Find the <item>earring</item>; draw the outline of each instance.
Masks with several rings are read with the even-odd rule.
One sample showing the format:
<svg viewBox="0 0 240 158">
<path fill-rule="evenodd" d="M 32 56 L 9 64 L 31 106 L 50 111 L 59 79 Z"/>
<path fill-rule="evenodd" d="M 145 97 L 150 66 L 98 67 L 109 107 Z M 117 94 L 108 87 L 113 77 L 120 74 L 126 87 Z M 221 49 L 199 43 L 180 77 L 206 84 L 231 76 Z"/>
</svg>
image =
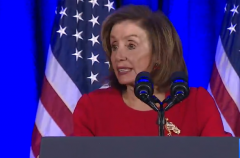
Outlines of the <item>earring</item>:
<svg viewBox="0 0 240 158">
<path fill-rule="evenodd" d="M 159 63 L 155 63 L 153 67 L 153 70 L 159 70 L 160 68 Z"/>
</svg>

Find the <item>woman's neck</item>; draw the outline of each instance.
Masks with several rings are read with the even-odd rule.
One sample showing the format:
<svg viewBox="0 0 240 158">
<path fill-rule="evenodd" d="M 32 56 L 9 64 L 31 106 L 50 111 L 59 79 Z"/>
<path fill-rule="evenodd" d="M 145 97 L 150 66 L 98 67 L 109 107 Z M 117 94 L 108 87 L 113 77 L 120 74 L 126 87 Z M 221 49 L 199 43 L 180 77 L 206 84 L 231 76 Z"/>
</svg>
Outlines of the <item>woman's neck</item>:
<svg viewBox="0 0 240 158">
<path fill-rule="evenodd" d="M 150 107 L 135 96 L 134 91 L 134 87 L 130 86 L 127 86 L 126 90 L 122 93 L 122 97 L 125 103 L 130 107 L 136 110 L 143 111 L 148 111 L 153 109 Z M 158 93 L 156 89 L 155 91 L 157 92 L 153 94 L 158 98 L 158 99 L 162 101 L 164 98 L 165 100 L 165 93 Z"/>
</svg>

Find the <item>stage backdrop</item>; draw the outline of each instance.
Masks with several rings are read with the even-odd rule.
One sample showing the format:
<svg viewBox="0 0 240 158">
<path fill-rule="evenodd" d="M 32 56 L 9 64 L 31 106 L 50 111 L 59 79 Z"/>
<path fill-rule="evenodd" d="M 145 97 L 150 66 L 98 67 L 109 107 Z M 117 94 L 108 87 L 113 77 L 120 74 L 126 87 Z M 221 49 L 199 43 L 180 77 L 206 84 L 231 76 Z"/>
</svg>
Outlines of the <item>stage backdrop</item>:
<svg viewBox="0 0 240 158">
<path fill-rule="evenodd" d="M 12 1 L 0 0 L 0 28 L 1 32 L 0 39 L 1 71 L 1 108 L 0 112 L 1 122 L 1 141 L 2 146 L 0 150 L 0 157 L 29 157 L 32 135 L 33 129 L 36 128 L 35 121 L 41 93 L 41 89 L 45 74 L 44 75 L 46 61 L 52 36 L 52 28 L 55 16 L 61 12 L 61 8 L 57 8 L 57 0 L 16 0 Z M 207 88 L 211 77 L 215 54 L 223 16 L 224 12 L 225 0 L 165 0 L 161 1 L 155 0 L 123 0 L 114 2 L 115 8 L 123 5 L 132 4 L 141 4 L 148 5 L 153 10 L 162 9 L 166 15 L 171 19 L 179 34 L 183 44 L 184 56 L 189 72 L 189 82 L 190 86 Z M 33 158 L 34 154 L 32 151 L 31 155 Z M 100 4 L 100 0 L 97 2 Z"/>
</svg>

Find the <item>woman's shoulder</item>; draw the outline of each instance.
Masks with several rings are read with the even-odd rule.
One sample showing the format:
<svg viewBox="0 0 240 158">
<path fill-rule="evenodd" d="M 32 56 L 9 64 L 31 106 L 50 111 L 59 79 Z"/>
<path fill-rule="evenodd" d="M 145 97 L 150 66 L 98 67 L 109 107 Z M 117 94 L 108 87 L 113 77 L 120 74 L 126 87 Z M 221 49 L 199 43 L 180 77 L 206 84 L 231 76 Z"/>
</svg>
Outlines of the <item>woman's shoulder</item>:
<svg viewBox="0 0 240 158">
<path fill-rule="evenodd" d="M 201 87 L 190 87 L 190 92 L 192 93 L 196 93 L 194 94 L 198 93 L 202 94 L 203 93 L 208 93 L 208 92 L 205 88 L 200 86 Z"/>
<path fill-rule="evenodd" d="M 110 87 L 107 88 L 99 89 L 93 91 L 89 93 L 86 94 L 91 98 L 103 98 L 108 97 L 108 98 L 112 96 L 119 95 L 120 93 L 117 89 Z"/>
<path fill-rule="evenodd" d="M 194 104 L 196 109 L 201 109 L 203 112 L 203 109 L 210 110 L 215 110 L 216 108 L 215 102 L 214 99 L 210 93 L 206 88 L 202 87 L 190 87 L 190 93 L 187 99 L 185 100 L 188 100 L 191 105 Z"/>
<path fill-rule="evenodd" d="M 116 89 L 109 87 L 108 88 L 100 89 L 95 90 L 89 93 L 86 93 L 81 96 L 76 105 L 75 109 L 75 113 L 77 113 L 77 111 L 84 111 L 86 112 L 93 111 L 93 109 L 100 108 L 108 107 L 111 103 L 116 101 L 116 100 L 120 98 L 120 92 Z"/>
<path fill-rule="evenodd" d="M 203 87 L 190 87 L 189 90 L 189 94 L 183 101 L 182 99 L 182 104 L 186 105 L 182 107 L 185 107 L 183 108 L 195 110 L 212 107 L 215 106 L 215 102 L 213 98 L 209 92 Z"/>
<path fill-rule="evenodd" d="M 116 99 L 116 97 L 120 96 L 120 92 L 117 89 L 110 87 L 102 89 L 97 89 L 91 92 L 83 94 L 79 100 L 78 103 L 97 103 L 95 102 L 99 103 L 109 101 L 115 99 Z"/>
<path fill-rule="evenodd" d="M 189 97 L 193 98 L 197 98 L 195 97 L 199 98 L 200 96 L 200 98 L 205 97 L 209 98 L 210 97 L 211 99 L 211 96 L 209 92 L 203 87 L 190 87 L 190 92 Z"/>
</svg>

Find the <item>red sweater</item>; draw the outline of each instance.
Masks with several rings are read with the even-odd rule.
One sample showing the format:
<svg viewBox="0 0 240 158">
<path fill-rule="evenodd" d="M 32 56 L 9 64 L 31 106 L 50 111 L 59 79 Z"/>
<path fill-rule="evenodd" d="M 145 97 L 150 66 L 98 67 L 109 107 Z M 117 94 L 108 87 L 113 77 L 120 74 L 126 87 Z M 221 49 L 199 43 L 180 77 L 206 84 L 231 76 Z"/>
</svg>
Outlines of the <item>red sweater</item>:
<svg viewBox="0 0 240 158">
<path fill-rule="evenodd" d="M 123 100 L 120 92 L 112 88 L 100 89 L 88 94 L 84 94 L 78 102 L 73 115 L 74 125 L 74 136 L 158 136 L 158 126 L 156 123 L 158 116 L 156 111 L 138 111 L 131 108 L 126 105 Z M 172 132 L 172 136 L 231 136 L 231 134 L 225 134 L 220 115 L 214 101 L 208 92 L 202 88 L 190 88 L 190 94 L 187 99 L 175 105 L 167 111 L 165 113 L 165 117 L 176 126 L 180 131 L 180 135 Z M 165 136 L 168 132 L 165 127 Z"/>
</svg>

